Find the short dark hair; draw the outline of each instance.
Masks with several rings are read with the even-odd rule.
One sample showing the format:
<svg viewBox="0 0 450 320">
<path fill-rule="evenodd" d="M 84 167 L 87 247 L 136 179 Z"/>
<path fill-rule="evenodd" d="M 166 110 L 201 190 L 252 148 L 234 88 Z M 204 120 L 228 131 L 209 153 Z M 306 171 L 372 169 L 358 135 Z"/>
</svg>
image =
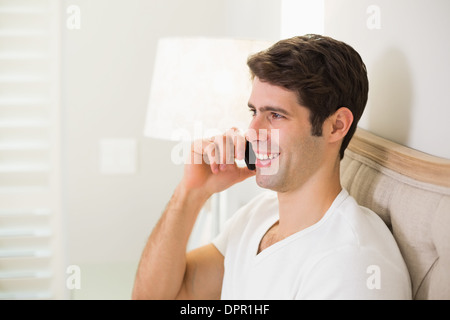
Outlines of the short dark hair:
<svg viewBox="0 0 450 320">
<path fill-rule="evenodd" d="M 299 36 L 277 42 L 268 49 L 255 54 L 249 57 L 247 63 L 250 69 L 252 78 L 257 77 L 262 81 L 275 85 L 283 87 L 296 93 L 298 97 L 298 103 L 310 110 L 310 121 L 312 125 L 312 135 L 322 136 L 322 127 L 325 120 L 341 107 L 346 107 L 352 112 L 354 120 L 346 136 L 343 140 L 340 151 L 340 156 L 342 160 L 345 151 L 356 129 L 357 125 L 366 105 L 368 96 L 368 85 L 367 70 L 360 56 L 352 47 L 347 44 L 325 36 L 310 34 L 312 35 Z"/>
</svg>

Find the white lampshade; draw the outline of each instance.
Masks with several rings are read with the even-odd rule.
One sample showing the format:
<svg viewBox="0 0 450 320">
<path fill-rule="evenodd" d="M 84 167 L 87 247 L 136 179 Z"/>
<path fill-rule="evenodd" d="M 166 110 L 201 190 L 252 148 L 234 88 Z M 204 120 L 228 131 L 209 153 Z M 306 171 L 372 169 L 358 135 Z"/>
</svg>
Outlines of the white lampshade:
<svg viewBox="0 0 450 320">
<path fill-rule="evenodd" d="M 247 104 L 251 89 L 250 73 L 246 63 L 249 55 L 268 48 L 271 43 L 263 41 L 250 41 L 230 39 L 190 38 L 166 38 L 159 39 L 144 132 L 145 136 L 176 141 L 185 140 L 191 140 L 220 133 L 232 127 L 236 127 L 244 130 L 248 127 L 251 117 Z"/>
</svg>

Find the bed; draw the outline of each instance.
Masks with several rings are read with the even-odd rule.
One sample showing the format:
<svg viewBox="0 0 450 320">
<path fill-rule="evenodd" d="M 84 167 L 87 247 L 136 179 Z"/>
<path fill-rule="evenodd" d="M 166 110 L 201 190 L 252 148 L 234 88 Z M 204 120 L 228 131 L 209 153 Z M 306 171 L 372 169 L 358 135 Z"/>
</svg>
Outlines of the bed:
<svg viewBox="0 0 450 320">
<path fill-rule="evenodd" d="M 411 278 L 413 298 L 418 300 L 431 299 L 450 299 L 450 160 L 433 156 L 414 150 L 377 136 L 358 127 L 341 163 L 341 176 L 342 184 L 359 203 L 375 211 L 385 222 L 395 237 L 407 265 Z"/>
</svg>

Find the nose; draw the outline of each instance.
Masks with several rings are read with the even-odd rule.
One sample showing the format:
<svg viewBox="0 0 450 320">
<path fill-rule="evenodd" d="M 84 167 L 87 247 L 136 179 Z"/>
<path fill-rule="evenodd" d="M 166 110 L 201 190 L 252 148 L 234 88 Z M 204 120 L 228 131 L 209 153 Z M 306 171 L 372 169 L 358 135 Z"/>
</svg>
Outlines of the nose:
<svg viewBox="0 0 450 320">
<path fill-rule="evenodd" d="M 269 127 L 261 118 L 255 117 L 251 122 L 249 126 L 247 131 L 245 133 L 245 138 L 250 142 L 258 142 L 256 141 L 262 142 L 266 141 L 269 139 L 270 131 Z"/>
</svg>

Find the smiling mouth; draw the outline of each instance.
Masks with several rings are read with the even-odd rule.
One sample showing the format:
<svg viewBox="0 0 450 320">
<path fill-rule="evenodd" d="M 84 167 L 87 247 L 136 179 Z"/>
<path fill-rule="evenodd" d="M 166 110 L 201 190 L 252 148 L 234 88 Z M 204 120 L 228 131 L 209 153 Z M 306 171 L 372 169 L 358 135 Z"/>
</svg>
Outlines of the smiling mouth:
<svg viewBox="0 0 450 320">
<path fill-rule="evenodd" d="M 273 160 L 279 157 L 280 153 L 268 154 L 255 153 L 256 158 L 259 160 Z"/>
</svg>

